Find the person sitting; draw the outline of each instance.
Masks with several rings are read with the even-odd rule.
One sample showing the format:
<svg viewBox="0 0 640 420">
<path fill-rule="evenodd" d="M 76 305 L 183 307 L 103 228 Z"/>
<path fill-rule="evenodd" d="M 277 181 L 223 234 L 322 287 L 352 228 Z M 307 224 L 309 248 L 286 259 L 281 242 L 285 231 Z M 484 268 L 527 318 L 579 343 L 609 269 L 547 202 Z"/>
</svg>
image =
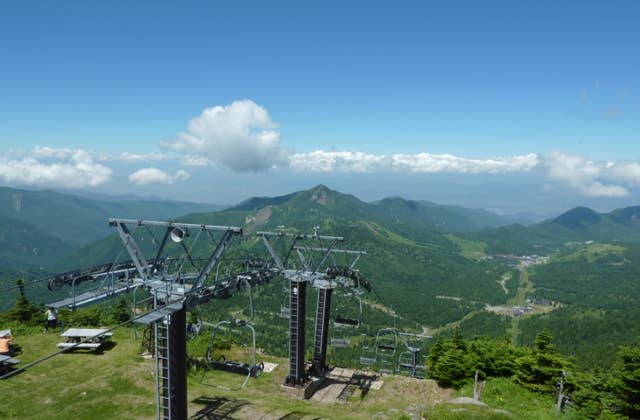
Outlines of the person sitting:
<svg viewBox="0 0 640 420">
<path fill-rule="evenodd" d="M 10 333 L 7 333 L 1 337 L 0 338 L 0 355 L 7 355 L 7 356 L 11 355 L 11 343 L 13 340 L 13 338 Z"/>
</svg>

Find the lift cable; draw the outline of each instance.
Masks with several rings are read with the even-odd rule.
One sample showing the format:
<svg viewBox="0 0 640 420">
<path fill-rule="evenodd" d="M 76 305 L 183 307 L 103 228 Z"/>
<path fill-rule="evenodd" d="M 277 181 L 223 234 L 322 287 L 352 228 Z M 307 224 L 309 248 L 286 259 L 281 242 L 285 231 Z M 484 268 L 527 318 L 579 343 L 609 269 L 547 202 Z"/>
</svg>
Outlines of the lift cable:
<svg viewBox="0 0 640 420">
<path fill-rule="evenodd" d="M 87 337 L 78 342 L 74 343 L 72 345 L 38 359 L 12 371 L 0 376 L 0 380 L 9 378 L 34 366 L 58 355 L 74 349 L 80 345 L 95 339 L 126 325 L 130 324 L 143 317 L 153 312 L 157 312 L 157 308 L 134 317 L 127 321 L 118 324 L 103 331 L 95 336 Z M 168 303 L 167 305 L 180 302 L 180 300 Z"/>
</svg>

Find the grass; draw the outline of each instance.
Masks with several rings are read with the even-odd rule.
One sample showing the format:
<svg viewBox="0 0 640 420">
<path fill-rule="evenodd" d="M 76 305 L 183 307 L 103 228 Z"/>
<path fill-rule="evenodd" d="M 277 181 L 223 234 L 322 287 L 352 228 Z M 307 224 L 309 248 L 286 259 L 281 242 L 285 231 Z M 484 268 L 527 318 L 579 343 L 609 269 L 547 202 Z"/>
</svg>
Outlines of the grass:
<svg viewBox="0 0 640 420">
<path fill-rule="evenodd" d="M 451 234 L 445 236 L 452 242 L 457 245 L 460 249 L 459 253 L 464 257 L 472 260 L 476 260 L 485 256 L 486 252 L 487 244 L 483 242 L 467 240 L 456 236 Z"/>
<path fill-rule="evenodd" d="M 133 338 L 133 330 L 125 329 L 116 330 L 112 340 L 116 344 L 100 354 L 81 351 L 59 355 L 8 379 L 0 381 L 0 418 L 41 419 L 155 419 L 155 390 L 152 360 L 140 358 L 140 341 Z M 395 418 L 415 412 L 424 406 L 434 405 L 447 397 L 448 391 L 441 389 L 432 381 L 419 381 L 404 377 L 385 376 L 382 390 L 371 390 L 366 396 L 357 391 L 347 403 L 327 403 L 301 400 L 293 397 L 281 387 L 288 369 L 287 360 L 261 355 L 260 360 L 279 363 L 275 371 L 250 380 L 245 389 L 237 390 L 243 379 L 241 376 L 219 371 L 206 372 L 206 383 L 217 385 L 211 386 L 201 383 L 203 370 L 188 372 L 189 415 L 204 411 L 211 413 L 227 413 L 233 418 L 279 418 L 289 415 L 297 418 L 314 417 L 356 419 L 370 418 L 375 415 L 385 418 Z M 18 356 L 23 365 L 56 351 L 56 345 L 60 340 L 59 334 L 38 334 L 16 335 L 16 343 L 22 347 L 23 353 Z"/>
<path fill-rule="evenodd" d="M 576 251 L 566 256 L 557 258 L 556 261 L 575 262 L 585 261 L 591 263 L 595 262 L 605 257 L 615 255 L 620 257 L 620 262 L 629 262 L 622 257 L 627 248 L 618 245 L 608 244 L 594 243 L 583 247 Z"/>
<path fill-rule="evenodd" d="M 426 413 L 428 418 L 457 420 L 458 419 L 512 419 L 551 420 L 563 418 L 561 414 L 555 411 L 553 397 L 532 392 L 522 387 L 509 378 L 490 378 L 486 383 L 480 400 L 487 406 L 480 406 L 469 404 L 454 404 L 448 403 L 437 405 Z M 456 395 L 470 397 L 473 393 L 473 384 L 468 384 L 456 393 Z"/>
<path fill-rule="evenodd" d="M 495 408 L 507 410 L 518 418 L 551 419 L 549 408 L 554 405 L 550 399 L 530 392 L 507 379 L 492 379 L 488 381 L 482 398 L 490 407 L 482 407 L 448 404 L 452 391 L 441 388 L 432 380 L 419 380 L 398 376 L 383 376 L 384 384 L 380 390 L 371 390 L 365 393 L 358 389 L 345 403 L 302 400 L 293 396 L 281 386 L 287 373 L 288 365 L 286 359 L 260 355 L 259 360 L 279 364 L 274 371 L 250 380 L 244 389 L 238 389 L 244 378 L 238 375 L 212 370 L 207 372 L 203 383 L 203 370 L 191 370 L 188 375 L 189 416 L 201 415 L 205 418 L 255 418 L 274 419 L 286 417 L 297 418 L 384 419 L 411 418 L 421 412 L 434 419 L 504 418 L 504 413 L 496 412 Z M 112 347 L 99 354 L 81 351 L 59 355 L 0 383 L 0 418 L 39 419 L 155 419 L 154 365 L 152 360 L 140 358 L 140 341 L 134 338 L 132 329 L 123 328 L 114 332 Z M 16 342 L 21 345 L 23 352 L 19 357 L 23 365 L 55 351 L 60 338 L 58 334 L 32 333 L 16 335 Z M 232 357 L 244 354 L 241 349 L 235 349 L 229 352 Z M 470 388 L 461 390 L 461 395 L 470 395 Z"/>
<path fill-rule="evenodd" d="M 71 419 L 112 418 L 131 419 L 152 418 L 155 412 L 154 382 L 151 363 L 138 357 L 140 344 L 132 339 L 132 330 L 124 329 L 115 332 L 112 340 L 116 345 L 100 354 L 80 351 L 59 355 L 11 378 L 0 381 L 0 418 L 42 419 Z M 30 335 L 16 335 L 16 343 L 22 347 L 23 353 L 18 356 L 23 365 L 56 351 L 56 345 L 61 339 L 57 333 L 46 334 L 38 333 Z"/>
<path fill-rule="evenodd" d="M 533 282 L 530 280 L 528 271 L 525 267 L 521 267 L 520 270 L 519 283 L 517 291 L 515 296 L 507 301 L 507 305 L 520 305 L 525 303 L 526 297 L 532 294 L 535 290 Z"/>
</svg>

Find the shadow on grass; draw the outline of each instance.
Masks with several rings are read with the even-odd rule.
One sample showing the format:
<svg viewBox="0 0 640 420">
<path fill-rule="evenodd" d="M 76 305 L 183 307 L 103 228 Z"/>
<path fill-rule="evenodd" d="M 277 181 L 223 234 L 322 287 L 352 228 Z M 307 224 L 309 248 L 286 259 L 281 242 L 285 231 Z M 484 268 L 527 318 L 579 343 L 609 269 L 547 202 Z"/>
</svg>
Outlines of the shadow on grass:
<svg viewBox="0 0 640 420">
<path fill-rule="evenodd" d="M 192 401 L 197 404 L 207 405 L 206 407 L 198 411 L 195 415 L 191 417 L 191 420 L 207 420 L 230 419 L 234 419 L 233 414 L 239 411 L 243 407 L 250 404 L 247 400 L 231 399 L 224 397 L 209 397 L 203 396 Z"/>
<path fill-rule="evenodd" d="M 106 341 L 104 344 L 93 352 L 99 355 L 105 354 L 103 353 L 116 347 L 117 343 L 113 341 Z"/>
<path fill-rule="evenodd" d="M 314 392 L 315 393 L 325 388 L 336 385 L 344 385 L 344 387 L 337 397 L 337 400 L 346 401 L 353 395 L 356 390 L 360 389 L 360 400 L 364 399 L 369 392 L 371 388 L 372 383 L 378 379 L 378 376 L 374 374 L 373 375 L 361 373 L 354 373 L 351 377 L 341 376 L 327 376 L 322 383 L 318 386 Z"/>
<path fill-rule="evenodd" d="M 293 411 L 279 418 L 278 420 L 298 420 L 304 418 L 308 413 L 296 411 Z M 312 420 L 317 420 L 322 419 L 319 417 L 317 417 Z"/>
</svg>

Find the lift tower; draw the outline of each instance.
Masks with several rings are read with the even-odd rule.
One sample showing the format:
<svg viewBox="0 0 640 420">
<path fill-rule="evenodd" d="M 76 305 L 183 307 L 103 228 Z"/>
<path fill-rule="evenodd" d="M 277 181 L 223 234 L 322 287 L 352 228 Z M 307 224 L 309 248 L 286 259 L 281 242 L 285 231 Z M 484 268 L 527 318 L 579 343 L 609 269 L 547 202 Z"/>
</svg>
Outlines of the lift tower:
<svg viewBox="0 0 640 420">
<path fill-rule="evenodd" d="M 258 232 L 280 273 L 290 282 L 289 339 L 289 374 L 284 381 L 287 386 L 302 386 L 308 381 L 308 374 L 305 368 L 305 333 L 306 295 L 307 283 L 318 290 L 318 299 L 316 311 L 316 321 L 314 339 L 314 352 L 311 373 L 320 376 L 326 372 L 326 354 L 329 326 L 330 309 L 332 292 L 335 287 L 350 287 L 356 279 L 368 285 L 362 276 L 353 268 L 364 251 L 342 250 L 334 248 L 337 243 L 343 241 L 343 237 L 311 234 L 273 232 Z M 354 259 L 349 266 L 343 267 L 328 265 L 329 259 L 332 254 L 354 255 Z M 283 258 L 275 249 L 273 239 L 290 239 Z M 299 246 L 296 244 L 306 240 L 314 240 L 329 245 L 324 247 Z M 297 264 L 290 263 L 290 257 L 294 250 L 298 258 Z M 310 257 L 313 253 L 315 257 L 315 263 Z"/>
<path fill-rule="evenodd" d="M 229 298 L 229 284 L 205 285 L 211 271 L 219 261 L 234 236 L 243 235 L 240 227 L 110 218 L 108 223 L 116 230 L 132 260 L 119 264 L 107 264 L 76 272 L 65 273 L 50 278 L 49 285 L 50 290 L 57 290 L 66 284 L 72 286 L 73 296 L 49 305 L 56 307 L 80 307 L 130 291 L 142 288 L 147 290 L 152 300 L 152 309 L 143 315 L 135 318 L 136 323 L 153 325 L 154 335 L 157 419 L 187 419 L 186 340 L 186 311 L 194 309 L 198 304 L 207 302 L 213 298 Z M 157 248 L 153 259 L 147 259 L 130 231 L 130 227 L 146 229 L 150 233 Z M 195 262 L 193 252 L 196 247 L 203 248 L 203 244 L 198 241 L 202 238 L 208 238 L 213 245 L 213 249 L 200 267 Z M 180 244 L 182 251 L 181 256 L 170 264 L 162 255 L 169 243 Z M 83 282 L 96 282 L 99 286 L 87 291 L 77 292 Z M 150 228 L 162 229 L 165 233 L 159 242 Z M 188 248 L 184 241 L 187 236 L 193 236 Z M 222 233 L 218 239 L 214 239 L 214 232 Z"/>
</svg>

